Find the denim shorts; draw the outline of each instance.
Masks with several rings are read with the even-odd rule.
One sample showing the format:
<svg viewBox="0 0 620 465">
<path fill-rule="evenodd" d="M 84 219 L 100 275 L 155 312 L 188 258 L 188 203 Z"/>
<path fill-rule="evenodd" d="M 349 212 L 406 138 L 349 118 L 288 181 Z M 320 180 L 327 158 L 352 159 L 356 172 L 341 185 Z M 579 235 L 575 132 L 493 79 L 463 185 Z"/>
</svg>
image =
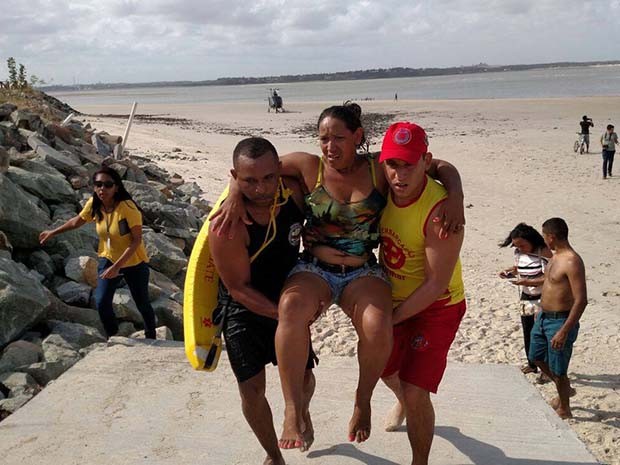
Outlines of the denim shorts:
<svg viewBox="0 0 620 465">
<path fill-rule="evenodd" d="M 565 376 L 567 373 L 574 342 L 576 341 L 579 329 L 579 322 L 569 332 L 565 343 L 562 349 L 557 350 L 552 348 L 551 341 L 554 336 L 566 322 L 566 318 L 547 318 L 543 310 L 536 317 L 534 325 L 531 332 L 531 338 L 529 354 L 530 361 L 541 361 L 546 363 L 549 367 L 552 373 L 558 376 Z"/>
<path fill-rule="evenodd" d="M 369 261 L 357 269 L 344 273 L 336 273 L 325 270 L 320 265 L 301 258 L 289 274 L 289 277 L 297 273 L 306 272 L 317 275 L 323 279 L 328 285 L 332 294 L 332 300 L 337 303 L 343 291 L 348 284 L 359 278 L 368 277 L 375 277 L 380 279 L 390 285 L 390 282 L 382 267 L 378 263 Z"/>
</svg>

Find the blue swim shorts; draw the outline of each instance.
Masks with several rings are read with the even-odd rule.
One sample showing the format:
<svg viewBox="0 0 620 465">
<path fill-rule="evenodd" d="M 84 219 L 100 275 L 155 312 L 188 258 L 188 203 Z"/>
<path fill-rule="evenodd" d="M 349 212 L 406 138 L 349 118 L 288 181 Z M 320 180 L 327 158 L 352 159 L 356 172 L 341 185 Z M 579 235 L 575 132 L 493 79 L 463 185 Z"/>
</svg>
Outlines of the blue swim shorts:
<svg viewBox="0 0 620 465">
<path fill-rule="evenodd" d="M 577 338 L 579 327 L 579 322 L 574 326 L 568 334 L 566 341 L 563 348 L 559 350 L 553 349 L 551 345 L 551 340 L 564 324 L 569 312 L 548 312 L 542 311 L 536 317 L 533 329 L 532 328 L 529 355 L 530 361 L 541 361 L 546 363 L 549 367 L 552 373 L 558 376 L 563 376 L 567 375 L 568 368 L 573 349 L 573 345 Z"/>
<path fill-rule="evenodd" d="M 308 260 L 305 253 L 295 266 L 289 273 L 289 277 L 296 273 L 307 272 L 320 276 L 328 285 L 332 294 L 332 300 L 337 303 L 343 291 L 347 285 L 358 278 L 367 277 L 375 277 L 384 281 L 390 286 L 390 282 L 382 267 L 374 260 L 370 260 L 363 265 L 351 271 L 343 272 L 337 272 L 326 270 L 321 261 L 315 260 Z"/>
</svg>

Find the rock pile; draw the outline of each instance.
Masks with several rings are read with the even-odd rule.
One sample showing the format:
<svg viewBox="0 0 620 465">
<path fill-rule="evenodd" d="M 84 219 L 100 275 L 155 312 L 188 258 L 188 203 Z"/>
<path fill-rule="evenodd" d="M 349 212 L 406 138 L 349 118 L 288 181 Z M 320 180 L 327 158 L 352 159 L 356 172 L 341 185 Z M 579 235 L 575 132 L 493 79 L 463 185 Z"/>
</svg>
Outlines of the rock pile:
<svg viewBox="0 0 620 465">
<path fill-rule="evenodd" d="M 59 124 L 72 109 L 48 96 L 41 95 L 45 111 L 21 108 L 13 103 L 0 103 L 0 351 L 0 419 L 12 413 L 96 346 L 107 343 L 94 304 L 93 290 L 96 285 L 96 249 L 98 240 L 93 223 L 57 236 L 41 247 L 37 238 L 40 232 L 57 226 L 76 215 L 92 193 L 90 182 L 93 173 L 102 165 L 109 165 L 120 173 L 126 187 L 143 211 L 144 229 L 143 238 L 151 260 L 150 297 L 160 325 L 158 336 L 182 340 L 182 287 L 189 254 L 209 207 L 201 198 L 201 189 L 194 183 L 186 183 L 177 175 L 171 175 L 144 157 L 128 156 L 117 159 L 107 155 L 120 148 L 118 138 L 97 131 L 75 118 L 63 125 Z M 119 288 L 114 299 L 114 309 L 121 323 L 121 336 L 135 335 L 143 322 L 127 288 Z"/>
</svg>

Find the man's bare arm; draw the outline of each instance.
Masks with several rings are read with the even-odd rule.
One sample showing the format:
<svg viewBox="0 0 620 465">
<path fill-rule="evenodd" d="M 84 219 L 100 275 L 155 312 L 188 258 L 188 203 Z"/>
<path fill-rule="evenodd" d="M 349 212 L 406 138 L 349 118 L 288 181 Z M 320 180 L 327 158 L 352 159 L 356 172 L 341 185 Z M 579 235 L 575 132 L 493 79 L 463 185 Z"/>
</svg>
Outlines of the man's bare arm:
<svg viewBox="0 0 620 465">
<path fill-rule="evenodd" d="M 421 312 L 434 303 L 441 294 L 447 289 L 458 259 L 464 236 L 464 230 L 451 234 L 445 239 L 439 238 L 439 232 L 441 228 L 440 224 L 429 223 L 428 228 L 425 247 L 425 279 L 421 286 L 396 308 L 393 315 L 393 323 L 397 324 Z"/>
<path fill-rule="evenodd" d="M 560 329 L 551 340 L 552 348 L 558 350 L 563 347 L 569 332 L 577 324 L 587 305 L 587 292 L 585 272 L 585 268 L 582 260 L 578 255 L 568 260 L 566 266 L 566 274 L 571 290 L 573 298 L 573 303 L 570 309 L 568 318 Z"/>
<path fill-rule="evenodd" d="M 430 166 L 427 172 L 431 177 L 440 181 L 446 189 L 448 197 L 438 210 L 433 219 L 436 222 L 440 222 L 442 227 L 440 231 L 440 238 L 444 239 L 451 233 L 456 232 L 464 226 L 466 222 L 464 212 L 463 200 L 464 196 L 460 174 L 455 166 L 444 160 L 433 158 Z"/>
<path fill-rule="evenodd" d="M 277 304 L 272 301 L 251 286 L 250 263 L 246 242 L 247 238 L 247 232 L 245 232 L 245 225 L 238 225 L 234 235 L 232 239 L 212 233 L 210 228 L 209 245 L 218 274 L 234 300 L 253 312 L 270 318 L 277 319 Z"/>
</svg>

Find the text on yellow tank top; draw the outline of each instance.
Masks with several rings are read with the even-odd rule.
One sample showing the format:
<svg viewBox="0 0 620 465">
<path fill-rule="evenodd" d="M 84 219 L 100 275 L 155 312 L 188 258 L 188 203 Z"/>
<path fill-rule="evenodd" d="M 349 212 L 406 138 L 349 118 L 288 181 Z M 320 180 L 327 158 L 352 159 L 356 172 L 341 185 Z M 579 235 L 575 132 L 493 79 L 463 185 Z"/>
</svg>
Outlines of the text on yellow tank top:
<svg viewBox="0 0 620 465">
<path fill-rule="evenodd" d="M 381 241 L 381 247 L 380 254 L 382 262 L 392 284 L 392 295 L 394 308 L 424 283 L 425 276 L 425 246 L 426 230 L 432 228 L 430 215 L 433 209 L 441 202 L 447 198 L 446 189 L 440 184 L 426 176 L 424 188 L 420 196 L 408 205 L 401 207 L 395 205 L 390 195 L 380 221 Z M 460 303 L 464 298 L 464 289 L 460 259 L 458 259 L 447 289 L 442 293 L 433 306 L 445 306 Z"/>
</svg>

